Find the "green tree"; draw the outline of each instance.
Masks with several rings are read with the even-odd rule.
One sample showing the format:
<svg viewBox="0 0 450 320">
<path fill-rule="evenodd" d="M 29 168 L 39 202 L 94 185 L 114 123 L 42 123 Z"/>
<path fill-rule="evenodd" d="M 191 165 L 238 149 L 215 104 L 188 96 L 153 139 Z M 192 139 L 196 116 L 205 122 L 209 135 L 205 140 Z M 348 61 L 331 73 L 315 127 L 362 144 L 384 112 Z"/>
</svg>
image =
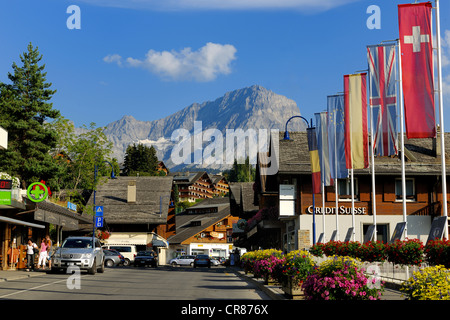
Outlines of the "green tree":
<svg viewBox="0 0 450 320">
<path fill-rule="evenodd" d="M 256 172 L 255 168 L 249 163 L 249 159 L 247 156 L 244 163 L 239 163 L 235 158 L 232 168 L 228 171 L 226 172 L 225 177 L 226 175 L 228 181 L 231 182 L 250 182 L 255 180 L 255 176 Z"/>
<path fill-rule="evenodd" d="M 57 166 L 49 152 L 56 144 L 57 137 L 55 132 L 43 124 L 49 119 L 57 118 L 60 113 L 55 109 L 50 101 L 56 91 L 49 88 L 53 85 L 46 80 L 45 64 L 39 65 L 43 55 L 30 43 L 26 51 L 20 57 L 22 65 L 12 64 L 13 73 L 8 73 L 8 79 L 12 82 L 8 84 L 0 83 L 0 125 L 8 131 L 8 149 L 0 151 L 0 169 L 20 177 L 23 189 L 32 182 L 43 180 L 47 181 L 53 179 L 58 172 Z"/>
<path fill-rule="evenodd" d="M 150 176 L 158 175 L 157 172 L 158 159 L 156 154 L 156 150 L 153 146 L 149 147 L 142 144 L 134 144 L 127 147 L 125 156 L 124 161 L 124 171 L 125 175 L 129 176 L 140 175 L 152 175 Z"/>
</svg>

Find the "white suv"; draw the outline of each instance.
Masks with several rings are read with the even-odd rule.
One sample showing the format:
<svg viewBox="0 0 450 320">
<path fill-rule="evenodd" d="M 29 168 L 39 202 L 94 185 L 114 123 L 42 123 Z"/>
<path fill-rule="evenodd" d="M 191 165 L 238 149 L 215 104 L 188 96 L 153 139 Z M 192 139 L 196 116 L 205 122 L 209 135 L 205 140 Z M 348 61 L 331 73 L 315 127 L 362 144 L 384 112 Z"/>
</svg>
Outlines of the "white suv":
<svg viewBox="0 0 450 320">
<path fill-rule="evenodd" d="M 56 251 L 52 257 L 52 272 L 62 269 L 66 269 L 72 266 L 77 266 L 82 270 L 86 270 L 91 274 L 95 274 L 97 270 L 100 274 L 104 272 L 104 254 L 99 240 L 95 238 L 93 242 L 93 237 L 69 237 L 63 242 L 62 246 L 56 249 Z"/>
</svg>

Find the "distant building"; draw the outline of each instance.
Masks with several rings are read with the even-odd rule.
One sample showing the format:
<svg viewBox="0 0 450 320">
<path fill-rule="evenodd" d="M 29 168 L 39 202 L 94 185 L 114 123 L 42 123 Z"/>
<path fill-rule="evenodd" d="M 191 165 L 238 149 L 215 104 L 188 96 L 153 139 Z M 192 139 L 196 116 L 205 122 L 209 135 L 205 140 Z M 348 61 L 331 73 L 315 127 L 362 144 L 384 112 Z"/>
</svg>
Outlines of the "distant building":
<svg viewBox="0 0 450 320">
<path fill-rule="evenodd" d="M 136 245 L 137 250 L 146 250 L 147 248 L 158 247 L 160 256 L 160 263 L 163 264 L 168 246 L 166 240 L 174 231 L 174 225 L 173 221 L 175 214 L 172 196 L 172 185 L 173 177 L 147 176 L 143 177 L 119 177 L 115 179 L 109 179 L 97 187 L 95 206 L 103 206 L 104 226 L 111 234 L 110 238 L 104 239 L 104 243 L 109 245 L 118 244 Z M 93 205 L 93 196 L 91 196 L 87 205 Z"/>
<path fill-rule="evenodd" d="M 210 256 L 227 258 L 233 249 L 233 241 L 231 236 L 233 225 L 237 222 L 239 218 L 231 214 L 230 209 L 229 198 L 216 198 L 205 200 L 187 209 L 183 213 L 176 215 L 176 234 L 168 238 L 170 244 L 169 257 L 173 258 L 177 256 L 184 255 L 208 254 Z"/>
</svg>

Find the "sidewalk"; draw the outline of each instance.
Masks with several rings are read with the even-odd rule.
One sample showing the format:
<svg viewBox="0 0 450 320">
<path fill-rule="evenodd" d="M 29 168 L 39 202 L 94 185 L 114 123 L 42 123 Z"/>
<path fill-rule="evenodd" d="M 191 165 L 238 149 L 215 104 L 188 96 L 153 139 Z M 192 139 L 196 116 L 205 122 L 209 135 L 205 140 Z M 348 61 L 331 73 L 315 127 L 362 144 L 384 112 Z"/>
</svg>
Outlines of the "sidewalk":
<svg viewBox="0 0 450 320">
<path fill-rule="evenodd" d="M 32 271 L 27 272 L 26 269 L 21 269 L 19 270 L 0 270 L 0 282 L 7 281 L 29 278 L 30 277 L 46 275 L 46 273 L 48 269 L 46 271 L 42 270 L 38 270 Z"/>
<path fill-rule="evenodd" d="M 265 285 L 263 280 L 261 279 L 254 278 L 252 274 L 245 274 L 244 271 L 237 267 L 227 267 L 230 269 L 238 276 L 242 279 L 251 283 L 255 285 L 262 291 L 268 295 L 272 300 L 292 300 L 287 297 L 279 285 Z M 403 297 L 401 292 L 397 290 L 399 285 L 388 283 L 386 282 L 385 288 L 381 300 L 405 300 L 405 297 Z"/>
</svg>

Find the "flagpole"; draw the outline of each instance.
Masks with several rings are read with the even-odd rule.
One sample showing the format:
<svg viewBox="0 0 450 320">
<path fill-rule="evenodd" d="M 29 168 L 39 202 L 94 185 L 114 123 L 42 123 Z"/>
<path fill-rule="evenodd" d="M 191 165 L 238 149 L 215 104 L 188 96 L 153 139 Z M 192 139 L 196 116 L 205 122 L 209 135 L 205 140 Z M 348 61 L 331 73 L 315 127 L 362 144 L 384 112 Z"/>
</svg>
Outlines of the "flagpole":
<svg viewBox="0 0 450 320">
<path fill-rule="evenodd" d="M 376 241 L 377 237 L 376 216 L 376 200 L 375 179 L 375 173 L 374 152 L 374 145 L 373 124 L 373 108 L 374 107 L 370 106 L 371 130 L 371 151 L 372 173 L 372 197 L 373 213 L 374 235 L 374 239 L 372 240 Z M 371 82 L 369 80 L 369 86 Z M 380 106 L 380 110 L 381 112 L 381 108 Z"/>
<path fill-rule="evenodd" d="M 339 223 L 338 196 L 338 175 L 337 170 L 338 172 L 337 147 L 336 133 L 337 123 L 337 119 L 336 114 L 337 114 L 336 110 L 333 114 L 334 118 L 334 139 L 335 149 L 334 147 L 335 159 L 335 201 L 336 213 L 335 211 L 336 217 L 336 241 L 339 241 L 340 237 L 339 236 Z"/>
<path fill-rule="evenodd" d="M 442 185 L 443 209 L 444 216 L 448 218 L 447 203 L 447 197 L 445 157 L 445 141 L 444 136 L 445 132 L 444 127 L 443 102 L 442 83 L 442 69 L 441 71 L 442 64 L 440 36 L 440 17 L 439 0 L 435 0 L 436 6 L 436 30 L 437 52 L 437 62 L 438 84 L 438 95 L 440 118 L 440 128 L 441 150 Z M 448 239 L 448 219 L 449 218 L 445 219 L 444 238 Z"/>
<path fill-rule="evenodd" d="M 355 224 L 354 207 L 354 181 L 353 168 L 353 164 L 352 162 L 351 175 L 351 192 L 352 202 L 351 200 L 352 208 L 352 218 L 353 236 L 353 241 L 355 241 Z"/>
<path fill-rule="evenodd" d="M 402 202 L 403 218 L 403 222 L 405 222 L 404 238 L 407 238 L 407 225 L 406 202 L 406 198 L 405 193 L 406 188 L 405 173 L 405 155 L 404 148 L 405 150 L 404 143 L 404 125 L 403 121 L 404 117 L 403 114 L 404 110 L 403 109 L 404 107 L 402 81 L 402 73 L 401 58 L 402 60 L 401 53 L 402 55 L 401 46 L 401 42 L 402 41 L 398 40 L 398 45 L 399 51 L 398 55 L 399 59 L 398 58 L 399 68 L 399 86 L 400 108 L 400 118 L 401 140 L 401 168 L 402 174 L 401 172 L 402 178 Z"/>
</svg>

